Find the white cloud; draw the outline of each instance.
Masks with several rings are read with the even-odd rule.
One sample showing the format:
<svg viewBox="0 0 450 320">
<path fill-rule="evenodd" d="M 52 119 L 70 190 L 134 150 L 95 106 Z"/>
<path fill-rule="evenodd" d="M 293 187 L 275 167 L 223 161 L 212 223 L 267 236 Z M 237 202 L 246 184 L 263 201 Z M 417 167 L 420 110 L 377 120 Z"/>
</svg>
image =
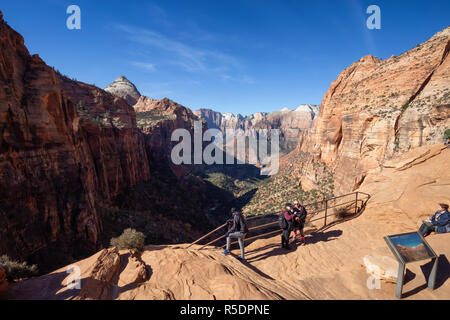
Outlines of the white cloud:
<svg viewBox="0 0 450 320">
<path fill-rule="evenodd" d="M 193 46 L 177 40 L 172 39 L 156 31 L 139 28 L 123 25 L 116 25 L 117 29 L 127 34 L 129 40 L 145 46 L 149 46 L 166 52 L 171 55 L 168 63 L 180 66 L 187 71 L 192 72 L 213 72 L 231 70 L 238 68 L 240 64 L 236 58 L 225 53 Z"/>
<path fill-rule="evenodd" d="M 142 62 L 138 62 L 134 61 L 135 62 L 131 62 L 131 64 L 145 71 L 150 72 L 154 72 L 156 71 L 156 67 L 155 64 Z"/>
</svg>

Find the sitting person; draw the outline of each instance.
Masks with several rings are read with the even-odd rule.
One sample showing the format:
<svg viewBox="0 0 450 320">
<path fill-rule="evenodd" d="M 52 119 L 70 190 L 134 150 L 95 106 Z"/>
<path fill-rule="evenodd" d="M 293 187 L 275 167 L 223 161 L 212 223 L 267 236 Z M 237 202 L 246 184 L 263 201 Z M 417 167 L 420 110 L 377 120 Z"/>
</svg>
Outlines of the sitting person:
<svg viewBox="0 0 450 320">
<path fill-rule="evenodd" d="M 432 232 L 441 233 L 445 233 L 450 232 L 450 212 L 448 211 L 449 207 L 447 204 L 440 204 L 440 210 L 438 211 L 432 216 L 428 220 L 424 220 L 422 225 L 419 230 L 419 232 L 422 236 L 426 237 Z"/>
</svg>

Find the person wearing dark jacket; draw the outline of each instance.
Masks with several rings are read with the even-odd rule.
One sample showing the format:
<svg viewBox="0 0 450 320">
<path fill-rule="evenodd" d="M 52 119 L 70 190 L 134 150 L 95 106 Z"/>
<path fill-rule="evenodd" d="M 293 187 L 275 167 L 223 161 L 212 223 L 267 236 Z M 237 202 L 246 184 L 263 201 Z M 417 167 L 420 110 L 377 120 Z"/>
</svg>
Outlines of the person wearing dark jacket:
<svg viewBox="0 0 450 320">
<path fill-rule="evenodd" d="M 237 238 L 240 247 L 241 255 L 238 259 L 245 262 L 244 249 L 244 241 L 245 237 L 248 232 L 247 224 L 245 219 L 243 216 L 242 212 L 232 209 L 232 217 L 233 215 L 232 223 L 230 223 L 231 226 L 226 234 L 227 241 L 226 248 L 222 253 L 222 254 L 226 255 L 230 254 L 231 238 Z"/>
<path fill-rule="evenodd" d="M 423 223 L 419 230 L 420 234 L 425 237 L 433 232 L 440 233 L 445 233 L 450 232 L 450 212 L 448 211 L 449 207 L 447 204 L 440 204 L 440 210 L 438 211 L 432 216 L 427 220 L 423 221 Z"/>
<path fill-rule="evenodd" d="M 307 214 L 306 210 L 302 204 L 301 205 L 299 201 L 294 201 L 294 205 L 293 209 L 295 213 L 295 215 L 293 219 L 293 237 L 294 241 L 295 241 L 297 234 L 297 230 L 298 230 L 301 236 L 301 242 L 305 244 L 305 239 L 304 232 L 303 232 Z"/>
<path fill-rule="evenodd" d="M 284 220 L 285 219 L 287 223 L 286 222 L 287 227 L 282 230 L 281 242 L 282 248 L 289 249 L 289 244 L 290 232 L 292 231 L 293 225 L 293 219 L 295 215 L 295 213 L 292 208 L 292 206 L 290 203 L 286 203 L 283 209 Z"/>
</svg>

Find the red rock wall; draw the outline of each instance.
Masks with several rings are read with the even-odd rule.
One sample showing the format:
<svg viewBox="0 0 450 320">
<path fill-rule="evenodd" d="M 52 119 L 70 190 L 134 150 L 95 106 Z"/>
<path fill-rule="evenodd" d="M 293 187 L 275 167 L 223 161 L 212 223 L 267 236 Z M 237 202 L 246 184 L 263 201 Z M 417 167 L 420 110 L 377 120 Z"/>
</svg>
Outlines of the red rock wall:
<svg viewBox="0 0 450 320">
<path fill-rule="evenodd" d="M 141 181 L 148 180 L 150 174 L 143 136 L 136 127 L 134 110 L 123 101 L 95 87 L 67 79 L 46 65 L 37 55 L 31 56 L 24 45 L 24 39 L 0 19 L 0 241 L 0 253 L 7 254 L 13 258 L 34 261 L 45 259 L 47 250 L 55 248 L 75 257 L 91 252 L 99 247 L 99 235 L 102 228 L 98 213 L 98 207 L 111 200 L 123 190 Z"/>
<path fill-rule="evenodd" d="M 335 171 L 335 190 L 338 195 L 357 188 L 369 170 L 380 167 L 386 160 L 413 148 L 442 142 L 443 132 L 450 127 L 450 58 L 448 54 L 450 47 L 450 28 L 446 28 L 424 43 L 399 56 L 384 60 L 371 56 L 366 56 L 343 71 L 331 85 L 322 102 L 320 115 L 314 128 L 299 143 L 297 152 L 307 152 L 313 155 L 312 159 L 323 162 Z M 308 172 L 315 170 L 311 166 L 304 168 L 304 179 L 308 180 Z M 318 181 L 305 181 L 307 185 Z"/>
</svg>

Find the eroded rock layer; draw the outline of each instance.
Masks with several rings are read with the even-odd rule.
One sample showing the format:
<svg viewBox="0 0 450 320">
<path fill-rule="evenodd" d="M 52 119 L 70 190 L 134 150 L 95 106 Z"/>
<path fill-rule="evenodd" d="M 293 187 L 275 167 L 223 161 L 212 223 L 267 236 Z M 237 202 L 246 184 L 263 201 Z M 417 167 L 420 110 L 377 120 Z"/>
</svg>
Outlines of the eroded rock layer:
<svg viewBox="0 0 450 320">
<path fill-rule="evenodd" d="M 240 129 L 246 133 L 252 129 L 256 130 L 263 129 L 280 129 L 280 145 L 281 151 L 287 152 L 295 149 L 298 142 L 299 137 L 302 132 L 311 128 L 317 118 L 319 111 L 319 106 L 313 105 L 301 105 L 293 111 L 287 108 L 269 113 L 261 112 L 256 113 L 249 116 L 236 115 L 229 113 L 224 114 L 208 109 L 202 109 L 194 111 L 195 114 L 206 121 L 209 128 L 215 128 L 224 132 L 227 130 L 236 130 Z"/>
<path fill-rule="evenodd" d="M 53 251 L 54 260 L 70 257 L 79 257 L 99 248 L 99 238 L 102 228 L 97 208 L 115 198 L 120 192 L 140 182 L 149 179 L 150 173 L 143 135 L 137 130 L 134 110 L 123 100 L 93 86 L 70 80 L 48 66 L 36 55 L 31 56 L 24 45 L 24 39 L 0 19 L 0 219 L 2 223 L 0 230 L 0 252 L 20 260 L 39 261 L 43 270 L 46 263 L 52 265 L 58 261 L 48 261 L 47 253 Z"/>
<path fill-rule="evenodd" d="M 334 169 L 336 179 L 335 184 L 340 193 L 357 188 L 363 180 L 368 170 L 378 167 L 384 162 L 413 148 L 441 142 L 445 130 L 450 127 L 449 115 L 450 107 L 450 28 L 446 28 L 427 41 L 397 57 L 393 56 L 389 59 L 382 60 L 369 55 L 354 63 L 342 72 L 331 85 L 322 102 L 320 115 L 311 133 L 306 133 L 300 140 L 297 152 L 312 153 L 311 163 L 304 171 L 304 179 L 317 184 L 311 176 L 313 162 L 322 162 Z"/>
</svg>

